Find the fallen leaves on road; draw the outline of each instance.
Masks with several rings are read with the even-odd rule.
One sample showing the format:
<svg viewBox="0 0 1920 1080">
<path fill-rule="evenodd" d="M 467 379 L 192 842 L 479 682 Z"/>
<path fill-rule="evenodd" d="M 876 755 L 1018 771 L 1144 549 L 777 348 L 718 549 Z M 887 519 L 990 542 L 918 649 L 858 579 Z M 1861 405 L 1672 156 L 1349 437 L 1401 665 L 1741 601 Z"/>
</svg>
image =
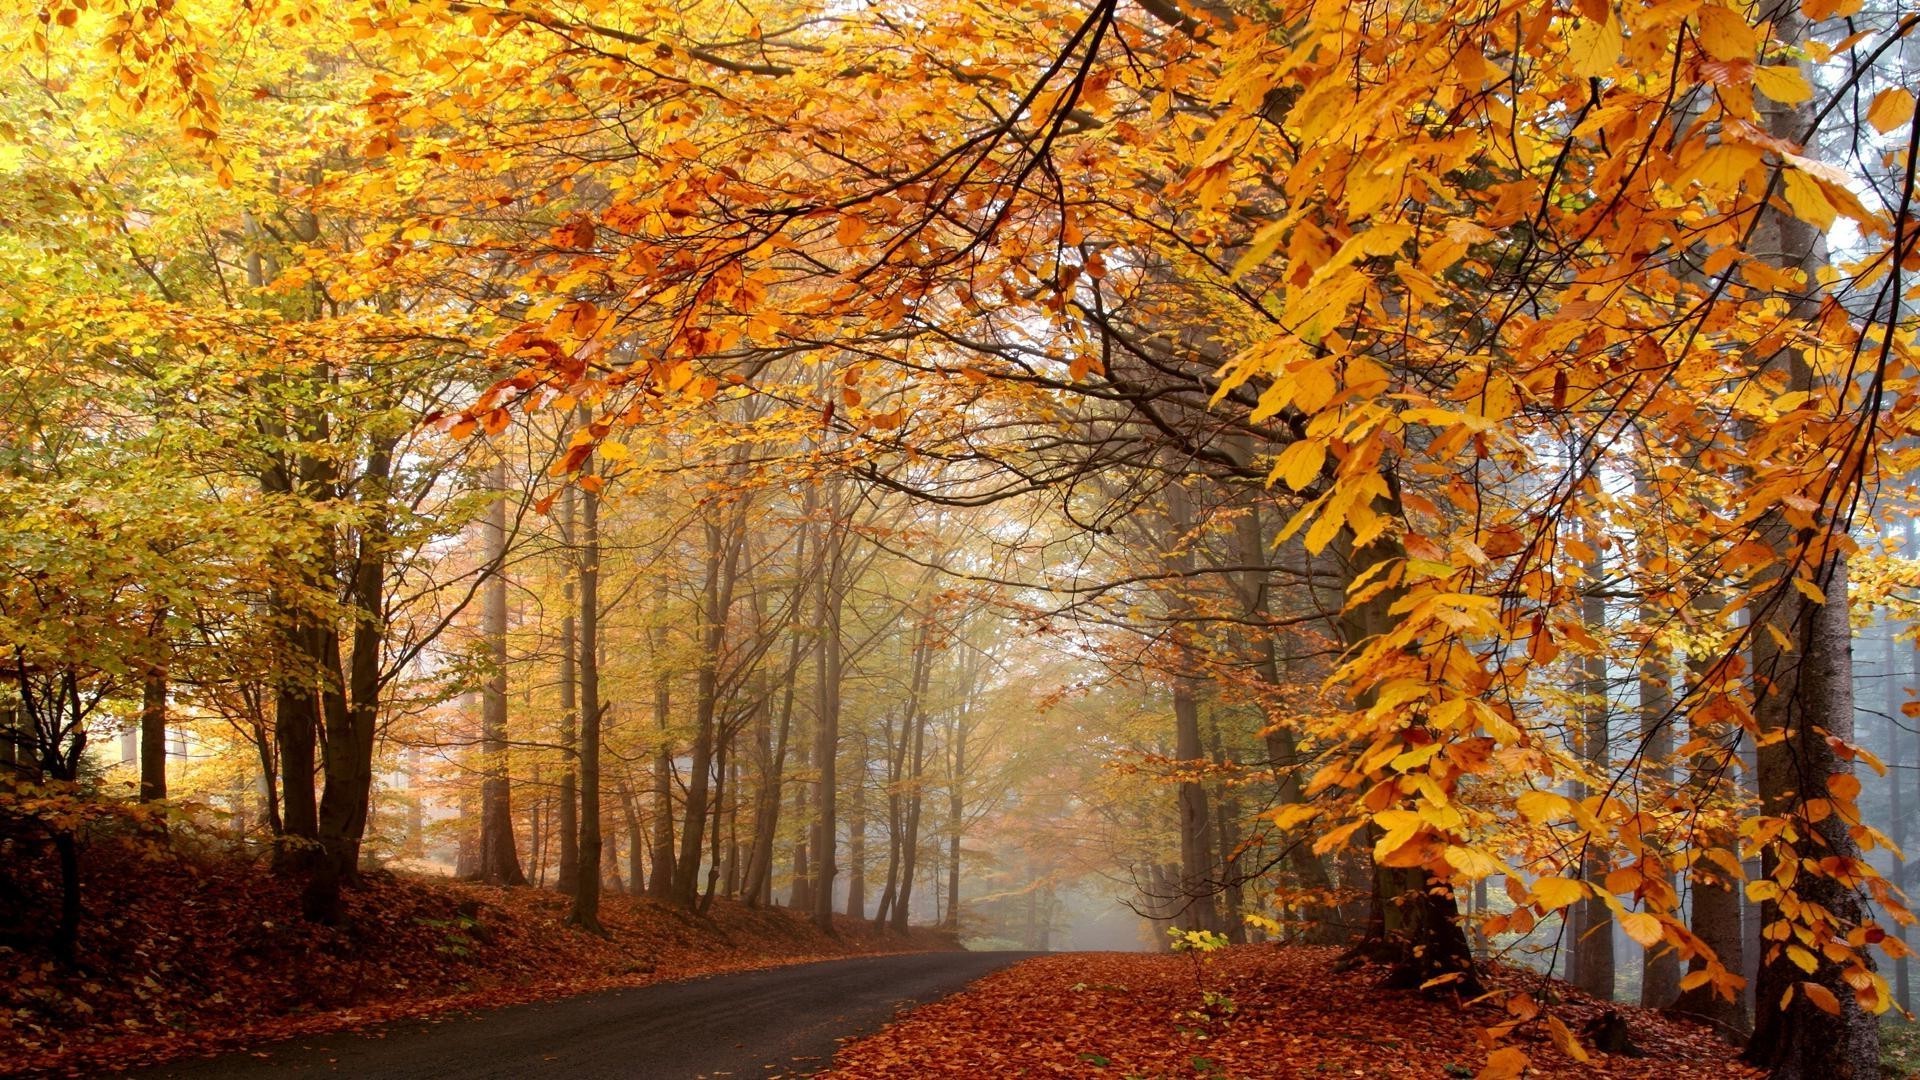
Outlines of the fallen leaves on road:
<svg viewBox="0 0 1920 1080">
<path fill-rule="evenodd" d="M 1197 970 L 1188 956 L 1110 953 L 1057 955 L 1030 960 L 980 981 L 961 994 L 914 1010 L 875 1036 L 848 1043 L 836 1058 L 832 1080 L 918 1080 L 941 1077 L 1179 1078 L 1183 1080 L 1325 1080 L 1332 1077 L 1472 1078 L 1486 1068 L 1489 1054 L 1478 1033 L 1510 1017 L 1494 1003 L 1466 1006 L 1413 993 L 1380 989 L 1377 969 L 1336 970 L 1339 949 L 1242 945 L 1217 954 Z M 1608 1056 L 1586 1049 L 1592 1062 L 1578 1065 L 1558 1047 L 1557 1032 L 1544 1022 L 1520 1026 L 1505 1043 L 1531 1060 L 1527 1078 L 1657 1077 L 1661 1080 L 1706 1080 L 1759 1075 L 1732 1061 L 1733 1050 L 1703 1027 L 1633 1007 L 1611 1005 L 1623 1016 L 1645 1057 Z M 1563 984 L 1554 983 L 1553 1018 L 1575 1033 L 1609 1008 Z M 1542 980 L 1529 972 L 1493 971 L 1490 983 L 1539 992 Z"/>
<path fill-rule="evenodd" d="M 843 922 L 836 937 L 822 934 L 802 915 L 717 900 L 706 917 L 635 896 L 604 896 L 601 918 L 610 936 L 599 938 L 563 927 L 568 899 L 549 890 L 492 888 L 440 879 L 376 874 L 345 894 L 347 918 L 339 928 L 301 922 L 298 887 L 250 861 L 183 857 L 136 846 L 92 846 L 86 860 L 84 918 L 76 966 L 63 970 L 39 945 L 47 937 L 32 915 L 50 909 L 30 894 L 50 884 L 22 875 L 20 905 L 0 904 L 0 972 L 0 1074 L 98 1076 L 102 1071 L 284 1038 L 351 1029 L 388 1020 L 528 1001 L 574 993 L 849 955 L 952 947 L 951 938 L 923 930 L 903 939 L 862 922 Z"/>
</svg>

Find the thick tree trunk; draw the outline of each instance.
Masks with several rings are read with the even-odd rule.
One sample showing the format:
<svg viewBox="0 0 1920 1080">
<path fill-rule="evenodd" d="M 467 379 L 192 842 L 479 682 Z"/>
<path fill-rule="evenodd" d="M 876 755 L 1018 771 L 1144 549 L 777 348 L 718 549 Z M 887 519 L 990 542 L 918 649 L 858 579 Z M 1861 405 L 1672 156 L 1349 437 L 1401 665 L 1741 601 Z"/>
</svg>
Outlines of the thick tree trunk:
<svg viewBox="0 0 1920 1080">
<path fill-rule="evenodd" d="M 1853 740 L 1852 659 L 1845 524 L 1828 516 L 1845 512 L 1843 505 L 1821 505 L 1817 527 L 1797 531 L 1776 507 L 1762 520 L 1762 533 L 1781 561 L 1755 615 L 1756 623 L 1770 623 L 1794 648 L 1784 650 L 1761 625 L 1753 635 L 1754 718 L 1760 733 L 1757 778 L 1763 815 L 1789 818 L 1797 834 L 1783 854 L 1817 870 L 1801 871 L 1791 883 L 1797 905 L 1794 922 L 1809 933 L 1813 971 L 1802 971 L 1773 927 L 1787 925 L 1788 913 L 1775 898 L 1762 901 L 1760 929 L 1767 941 L 1757 979 L 1755 1029 L 1745 1055 L 1775 1080 L 1868 1080 L 1879 1075 L 1879 1036 L 1876 1016 L 1862 1009 L 1840 966 L 1822 950 L 1826 938 L 1841 941 L 1869 918 L 1867 898 L 1835 868 L 1862 857 L 1845 814 L 1815 811 L 1843 779 L 1857 789 L 1851 757 L 1835 750 Z M 1777 267 L 1802 270 L 1810 283 L 1826 266 L 1825 239 L 1817 229 L 1777 209 L 1761 209 L 1750 254 Z M 1813 102 L 1789 106 L 1762 96 L 1756 100 L 1766 127 L 1776 138 L 1797 139 L 1815 128 Z M 1802 352 L 1787 348 L 1771 362 L 1786 374 L 1787 391 L 1816 391 L 1816 376 Z M 1800 44 L 1807 27 L 1798 7 L 1787 5 L 1773 12 L 1775 36 L 1787 47 Z M 1785 297 L 1793 316 L 1811 321 L 1820 315 L 1818 298 L 1796 293 Z M 1803 987 L 1807 983 L 1824 987 L 1839 1004 L 1836 1016 L 1818 1008 Z M 1819 602 L 1793 588 L 1788 575 L 1810 575 L 1825 595 Z M 1783 851 L 1771 845 L 1763 851 L 1762 873 L 1771 878 Z M 1809 480 L 1816 498 L 1833 494 L 1816 486 L 1832 482 L 1830 473 Z M 1862 949 L 1858 962 L 1872 965 Z"/>
<path fill-rule="evenodd" d="M 1176 789 L 1182 874 L 1179 883 L 1187 929 L 1213 931 L 1219 928 L 1214 878 L 1216 867 L 1212 843 L 1206 785 L 1198 779 L 1180 779 Z M 1199 680 L 1186 670 L 1191 661 L 1186 643 L 1175 642 L 1176 663 L 1181 668 L 1170 677 L 1177 766 L 1184 774 L 1204 770 L 1206 763 L 1199 718 Z M 1168 532 L 1159 538 L 1164 550 L 1173 552 L 1168 559 L 1171 571 L 1183 580 L 1194 572 L 1195 562 L 1190 534 L 1193 524 L 1189 495 L 1183 483 L 1175 480 L 1164 491 Z M 1172 613 L 1177 637 L 1192 633 L 1192 627 L 1181 621 L 1191 617 L 1190 604 L 1176 591 Z"/>
<path fill-rule="evenodd" d="M 1785 738 L 1760 749 L 1759 781 L 1763 814 L 1791 817 L 1807 834 L 1790 845 L 1791 855 L 1810 864 L 1824 859 L 1859 860 L 1862 855 L 1842 814 L 1810 814 L 1807 803 L 1826 798 L 1830 778 L 1852 775 L 1853 763 L 1835 752 L 1834 742 L 1852 742 L 1851 633 L 1848 623 L 1847 567 L 1844 555 L 1829 556 L 1820 582 L 1827 602 L 1817 604 L 1788 589 L 1779 589 L 1774 619 L 1801 648 L 1793 653 L 1756 645 L 1755 672 L 1767 685 L 1754 711 L 1763 733 L 1781 732 Z M 1880 1074 L 1877 1018 L 1861 1008 L 1839 965 L 1826 957 L 1815 941 L 1813 972 L 1802 971 L 1779 941 L 1771 939 L 1758 976 L 1756 1025 L 1745 1056 L 1777 1080 L 1869 1080 Z M 1815 920 L 1838 940 L 1869 918 L 1868 903 L 1855 887 L 1826 872 L 1801 872 L 1793 883 L 1798 902 L 1825 913 Z M 1818 1008 L 1802 987 L 1809 983 L 1823 986 L 1840 1005 L 1837 1016 Z M 1768 899 L 1761 906 L 1762 931 L 1786 918 L 1777 901 Z M 1763 860 L 1763 872 L 1771 878 L 1777 856 L 1770 848 Z"/>
<path fill-rule="evenodd" d="M 1372 868 L 1367 929 L 1352 953 L 1390 965 L 1389 986 L 1414 989 L 1439 978 L 1452 978 L 1446 990 L 1471 996 L 1480 990 L 1471 949 L 1459 917 L 1458 903 L 1449 882 L 1429 877 L 1423 867 L 1392 867 L 1376 864 Z M 1360 604 L 1347 606 L 1336 620 L 1343 646 L 1351 650 L 1392 629 L 1394 621 L 1389 609 L 1400 599 L 1400 590 L 1389 588 Z M 1345 552 L 1345 582 L 1350 582 L 1382 562 L 1396 563 L 1406 560 L 1405 546 L 1397 533 L 1388 528 L 1365 546 Z M 1375 510 L 1392 521 L 1402 517 L 1396 477 L 1388 473 L 1390 498 L 1376 503 Z M 1370 706 L 1373 694 L 1359 694 L 1356 705 Z M 1366 831 L 1376 841 L 1377 825 Z"/>
</svg>

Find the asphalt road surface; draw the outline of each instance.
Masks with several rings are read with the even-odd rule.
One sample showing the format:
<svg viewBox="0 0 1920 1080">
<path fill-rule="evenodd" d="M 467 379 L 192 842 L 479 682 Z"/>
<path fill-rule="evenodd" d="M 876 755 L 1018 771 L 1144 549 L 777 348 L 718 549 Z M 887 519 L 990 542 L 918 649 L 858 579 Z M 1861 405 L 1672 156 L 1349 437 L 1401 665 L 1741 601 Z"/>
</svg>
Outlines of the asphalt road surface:
<svg viewBox="0 0 1920 1080">
<path fill-rule="evenodd" d="M 333 1076 L 391 1080 L 565 1077 L 569 1080 L 694 1080 L 698 1078 L 765 1078 L 805 1075 L 828 1066 L 840 1040 L 877 1031 L 900 1010 L 947 996 L 979 978 L 1033 953 L 944 952 L 838 960 L 604 992 L 424 1021 L 400 1021 L 365 1031 L 295 1039 L 244 1052 L 121 1074 L 128 1080 L 264 1080 L 268 1078 Z"/>
</svg>

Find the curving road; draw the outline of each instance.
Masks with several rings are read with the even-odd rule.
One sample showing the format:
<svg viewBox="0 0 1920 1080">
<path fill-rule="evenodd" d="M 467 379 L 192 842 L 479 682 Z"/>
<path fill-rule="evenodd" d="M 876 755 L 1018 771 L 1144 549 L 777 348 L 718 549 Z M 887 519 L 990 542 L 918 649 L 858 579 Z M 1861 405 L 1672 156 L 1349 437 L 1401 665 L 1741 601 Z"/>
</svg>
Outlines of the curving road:
<svg viewBox="0 0 1920 1080">
<path fill-rule="evenodd" d="M 695 1080 L 699 1078 L 804 1076 L 829 1064 L 839 1041 L 878 1030 L 900 1010 L 937 999 L 1031 954 L 950 952 L 845 959 L 611 991 L 426 1021 L 402 1021 L 365 1031 L 291 1040 L 246 1053 L 179 1062 L 123 1075 L 131 1080 L 263 1080 L 267 1078 L 332 1076 L 392 1080 L 566 1077 L 570 1080 Z"/>
</svg>

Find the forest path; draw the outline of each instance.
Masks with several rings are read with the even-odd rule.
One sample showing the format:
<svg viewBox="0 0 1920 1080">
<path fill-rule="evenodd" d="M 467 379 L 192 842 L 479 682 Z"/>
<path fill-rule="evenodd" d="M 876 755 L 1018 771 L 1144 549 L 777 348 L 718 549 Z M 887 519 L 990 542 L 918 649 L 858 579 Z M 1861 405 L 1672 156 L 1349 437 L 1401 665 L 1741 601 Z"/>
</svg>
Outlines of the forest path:
<svg viewBox="0 0 1920 1080">
<path fill-rule="evenodd" d="M 180 1062 L 121 1075 L 132 1080 L 253 1080 L 270 1077 L 347 1076 L 372 1080 L 399 1080 L 567 1077 L 571 1080 L 683 1080 L 730 1077 L 765 1078 L 806 1074 L 829 1065 L 840 1040 L 877 1031 L 901 1009 L 934 1001 L 993 971 L 1035 954 L 1010 952 L 938 952 L 835 960 L 597 993 L 481 1012 L 391 1023 L 371 1030 L 291 1040 L 244 1053 Z"/>
</svg>

